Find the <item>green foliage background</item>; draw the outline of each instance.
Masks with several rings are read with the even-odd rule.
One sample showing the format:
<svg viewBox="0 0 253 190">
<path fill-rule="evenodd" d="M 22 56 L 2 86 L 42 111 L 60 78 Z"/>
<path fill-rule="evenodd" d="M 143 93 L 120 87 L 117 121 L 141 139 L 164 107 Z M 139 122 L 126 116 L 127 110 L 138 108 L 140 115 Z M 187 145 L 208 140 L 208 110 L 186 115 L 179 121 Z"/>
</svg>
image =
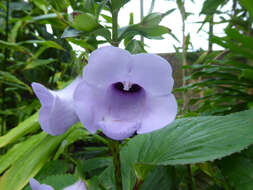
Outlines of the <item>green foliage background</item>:
<svg viewBox="0 0 253 190">
<path fill-rule="evenodd" d="M 0 108 L 1 133 L 0 140 L 0 189 L 11 190 L 30 189 L 27 184 L 30 177 L 34 177 L 42 183 L 50 184 L 57 190 L 72 184 L 80 178 L 85 179 L 89 190 L 106 189 L 115 189 L 112 157 L 110 152 L 111 141 L 99 133 L 95 135 L 89 134 L 79 122 L 61 136 L 53 137 L 41 131 L 37 120 L 40 103 L 35 97 L 30 86 L 31 82 L 39 82 L 52 89 L 61 89 L 78 75 L 86 64 L 90 52 L 97 49 L 99 45 L 107 42 L 113 45 L 123 44 L 125 48 L 132 53 L 146 52 L 144 42 L 135 37 L 140 36 L 151 39 L 163 39 L 162 34 L 168 34 L 176 39 L 176 35 L 165 26 L 160 25 L 161 20 L 167 15 L 174 11 L 179 11 L 185 24 L 190 13 L 186 12 L 185 0 L 179 0 L 175 1 L 179 10 L 170 9 L 165 13 L 152 13 L 152 8 L 157 1 L 152 1 L 150 11 L 139 23 L 135 23 L 132 13 L 129 17 L 129 25 L 121 27 L 117 20 L 118 11 L 130 0 L 59 0 L 55 1 L 35 0 L 26 1 L 22 0 L 8 0 L 0 2 Z M 123 190 L 132 190 L 176 189 L 185 190 L 243 190 L 252 189 L 253 153 L 251 144 L 253 143 L 253 110 L 253 74 L 253 2 L 245 0 L 204 0 L 201 14 L 206 15 L 202 25 L 209 24 L 209 47 L 208 51 L 201 50 L 197 59 L 192 62 L 187 58 L 188 48 L 192 42 L 189 34 L 184 33 L 182 47 L 175 47 L 176 53 L 185 70 L 184 75 L 184 86 L 176 90 L 192 98 L 187 100 L 188 104 L 182 107 L 179 117 L 175 122 L 162 129 L 149 134 L 139 135 L 121 142 L 120 146 L 123 182 Z M 215 36 L 212 29 L 217 24 L 213 20 L 213 16 L 221 16 L 221 23 L 227 23 L 224 37 Z M 232 2 L 231 12 L 222 12 L 222 7 Z M 212 44 L 217 44 L 225 49 L 221 51 L 212 51 Z M 84 48 L 83 52 L 77 52 L 73 49 L 71 43 Z M 70 7 L 74 10 L 70 15 L 66 9 Z M 225 13 L 229 19 L 222 18 Z M 52 32 L 47 31 L 50 25 Z"/>
</svg>

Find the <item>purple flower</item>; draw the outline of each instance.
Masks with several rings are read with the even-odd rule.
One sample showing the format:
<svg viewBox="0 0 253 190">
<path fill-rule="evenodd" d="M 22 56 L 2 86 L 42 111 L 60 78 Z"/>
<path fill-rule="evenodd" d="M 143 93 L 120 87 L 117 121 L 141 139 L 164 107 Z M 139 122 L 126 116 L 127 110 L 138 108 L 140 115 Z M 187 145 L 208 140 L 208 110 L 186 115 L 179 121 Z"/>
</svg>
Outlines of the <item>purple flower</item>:
<svg viewBox="0 0 253 190">
<path fill-rule="evenodd" d="M 43 130 L 52 135 L 58 135 L 64 133 L 71 125 L 80 120 L 87 130 L 94 134 L 99 128 L 107 136 L 116 140 L 122 140 L 131 136 L 136 132 L 139 134 L 150 132 L 161 128 L 172 122 L 175 118 L 177 113 L 177 104 L 174 96 L 171 92 L 173 87 L 172 69 L 168 62 L 164 59 L 156 55 L 150 54 L 141 54 L 131 55 L 128 51 L 110 46 L 106 46 L 98 49 L 91 53 L 88 64 L 83 71 L 83 78 L 78 77 L 75 81 L 66 88 L 59 91 L 52 91 L 37 83 L 31 84 L 36 95 L 39 99 L 42 105 L 39 115 L 39 121 Z"/>
<path fill-rule="evenodd" d="M 91 133 L 95 133 L 100 128 L 106 136 L 116 140 L 121 140 L 131 136 L 136 132 L 139 134 L 153 131 L 161 128 L 172 122 L 175 118 L 177 111 L 177 104 L 174 96 L 171 92 L 173 87 L 172 69 L 168 62 L 164 59 L 158 56 L 151 54 L 140 54 L 132 55 L 126 51 L 112 46 L 106 46 L 98 49 L 91 53 L 88 63 L 83 72 L 83 79 L 77 86 L 74 93 L 75 110 L 80 120 L 83 124 Z"/>
<path fill-rule="evenodd" d="M 73 96 L 74 91 L 76 87 L 81 80 L 81 78 L 79 77 L 68 86 L 62 90 L 56 91 L 52 91 L 48 89 L 42 85 L 38 83 L 32 83 L 33 90 L 40 101 L 42 106 L 39 113 L 39 119 L 38 119 L 42 129 L 47 133 L 53 135 L 59 135 L 65 132 L 68 128 L 74 124 L 79 121 L 74 109 Z"/>
<path fill-rule="evenodd" d="M 55 189 L 51 187 L 51 186 L 43 184 L 41 184 L 36 180 L 33 178 L 31 178 L 29 184 L 30 182 L 30 185 L 32 189 L 33 190 L 53 190 Z M 78 181 L 74 184 L 63 189 L 64 190 L 87 190 L 86 183 L 81 180 Z"/>
</svg>

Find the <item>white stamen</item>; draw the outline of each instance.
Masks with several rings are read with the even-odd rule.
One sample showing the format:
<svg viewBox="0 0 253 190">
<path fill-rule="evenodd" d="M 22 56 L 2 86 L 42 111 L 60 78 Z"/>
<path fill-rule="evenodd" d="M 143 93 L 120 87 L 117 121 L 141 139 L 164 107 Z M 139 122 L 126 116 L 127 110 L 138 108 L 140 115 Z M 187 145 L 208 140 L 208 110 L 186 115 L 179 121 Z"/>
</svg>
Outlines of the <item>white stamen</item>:
<svg viewBox="0 0 253 190">
<path fill-rule="evenodd" d="M 132 84 L 132 83 L 128 81 L 124 81 L 123 84 L 124 88 L 123 86 L 123 90 L 127 91 L 131 88 Z"/>
</svg>

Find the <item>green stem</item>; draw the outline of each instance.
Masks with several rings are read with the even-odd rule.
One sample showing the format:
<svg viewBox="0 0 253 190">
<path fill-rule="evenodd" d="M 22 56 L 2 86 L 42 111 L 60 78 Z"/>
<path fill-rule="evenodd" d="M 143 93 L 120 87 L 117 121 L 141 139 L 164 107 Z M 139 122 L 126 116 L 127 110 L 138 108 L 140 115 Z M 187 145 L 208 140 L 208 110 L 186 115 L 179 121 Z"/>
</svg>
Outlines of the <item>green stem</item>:
<svg viewBox="0 0 253 190">
<path fill-rule="evenodd" d="M 119 142 L 117 141 L 112 141 L 111 146 L 112 155 L 113 159 L 114 169 L 115 180 L 116 190 L 122 190 L 123 188 L 122 181 L 121 168 L 120 157 L 120 153 Z"/>
<path fill-rule="evenodd" d="M 118 38 L 118 10 L 112 10 L 112 45 L 118 47 L 119 43 Z"/>
</svg>

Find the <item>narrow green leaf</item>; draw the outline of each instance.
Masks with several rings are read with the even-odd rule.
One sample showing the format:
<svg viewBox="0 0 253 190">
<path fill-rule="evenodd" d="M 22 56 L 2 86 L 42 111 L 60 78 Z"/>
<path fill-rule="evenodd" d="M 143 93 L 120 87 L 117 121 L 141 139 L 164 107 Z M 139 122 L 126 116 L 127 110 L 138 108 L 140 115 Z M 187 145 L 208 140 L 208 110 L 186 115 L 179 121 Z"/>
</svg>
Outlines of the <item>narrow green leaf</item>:
<svg viewBox="0 0 253 190">
<path fill-rule="evenodd" d="M 32 91 L 31 87 L 26 84 L 20 80 L 15 76 L 8 72 L 4 71 L 0 71 L 0 79 L 7 82 L 11 83 L 15 83 L 23 86 L 26 87 L 27 90 L 31 93 L 32 93 Z"/>
<path fill-rule="evenodd" d="M 40 127 L 39 123 L 38 122 L 38 113 L 36 113 L 24 121 L 22 122 L 16 127 L 12 129 L 5 135 L 0 137 L 0 148 L 5 146 L 16 141 L 19 138 L 25 135 L 38 130 Z"/>
<path fill-rule="evenodd" d="M 47 65 L 56 61 L 55 59 L 50 58 L 48 59 L 39 59 L 33 60 L 30 62 L 25 64 L 27 64 L 28 65 L 24 68 L 25 70 L 30 69 L 34 69 L 34 68 Z"/>
<path fill-rule="evenodd" d="M 30 137 L 26 140 L 13 146 L 12 148 L 8 150 L 8 152 L 1 157 L 0 158 L 0 174 L 9 167 L 16 161 L 25 154 L 33 149 L 46 137 L 46 133 L 41 133 L 37 135 L 35 135 Z"/>
<path fill-rule="evenodd" d="M 8 42 L 0 40 L 0 48 L 9 48 L 17 51 L 24 52 L 25 52 L 25 50 L 22 46 L 17 44 L 17 43 L 12 42 Z"/>
<path fill-rule="evenodd" d="M 59 145 L 61 141 L 65 138 L 68 133 L 66 133 L 60 136 L 49 136 L 49 135 L 44 139 L 42 140 L 40 144 L 14 163 L 10 169 L 5 172 L 3 176 L 1 176 L 0 181 L 0 189 L 11 190 L 15 189 L 16 190 L 20 190 L 26 185 L 30 178 L 35 176 L 39 171 L 52 156 L 54 152 Z"/>
</svg>

